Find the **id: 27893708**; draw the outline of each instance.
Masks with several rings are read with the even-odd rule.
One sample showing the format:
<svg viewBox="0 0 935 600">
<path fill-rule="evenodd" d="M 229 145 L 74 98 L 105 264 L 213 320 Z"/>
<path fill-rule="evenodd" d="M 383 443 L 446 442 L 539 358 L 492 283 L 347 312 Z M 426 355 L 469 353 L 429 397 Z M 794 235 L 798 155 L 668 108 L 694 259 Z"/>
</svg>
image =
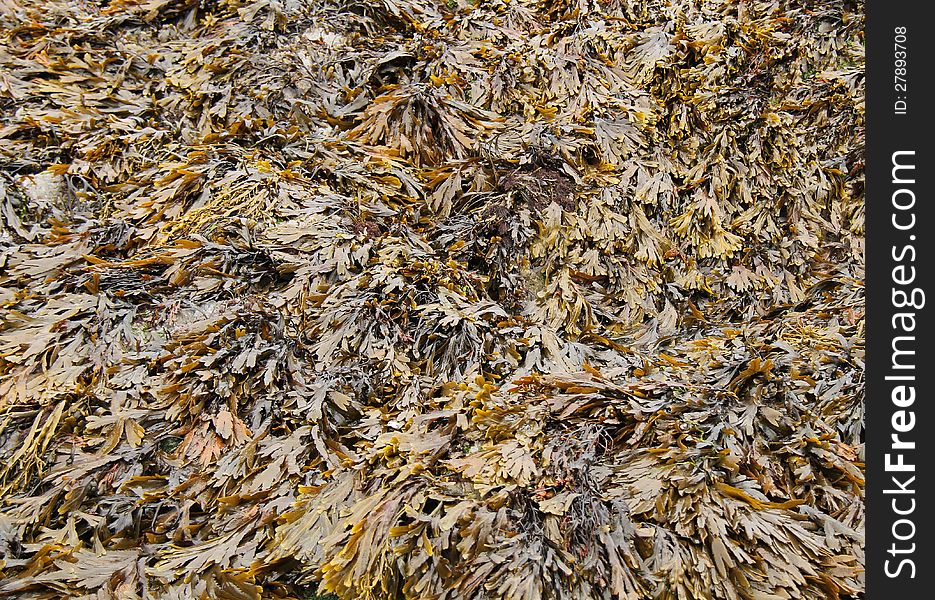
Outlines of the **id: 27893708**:
<svg viewBox="0 0 935 600">
<path fill-rule="evenodd" d="M 905 115 L 907 110 L 908 92 L 908 50 L 907 27 L 903 26 L 898 26 L 894 28 L 894 89 L 896 96 L 894 104 L 894 113 L 898 115 Z"/>
</svg>

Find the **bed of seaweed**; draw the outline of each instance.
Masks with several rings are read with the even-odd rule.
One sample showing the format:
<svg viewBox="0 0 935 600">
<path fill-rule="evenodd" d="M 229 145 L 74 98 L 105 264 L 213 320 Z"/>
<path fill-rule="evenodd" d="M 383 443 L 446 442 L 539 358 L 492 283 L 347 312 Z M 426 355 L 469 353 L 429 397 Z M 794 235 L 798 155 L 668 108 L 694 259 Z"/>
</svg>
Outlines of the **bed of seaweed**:
<svg viewBox="0 0 935 600">
<path fill-rule="evenodd" d="M 774 0 L 0 0 L 0 596 L 28 599 L 302 599 L 332 594 L 343 600 L 787 599 L 863 597 L 864 207 L 863 168 L 863 2 Z"/>
</svg>

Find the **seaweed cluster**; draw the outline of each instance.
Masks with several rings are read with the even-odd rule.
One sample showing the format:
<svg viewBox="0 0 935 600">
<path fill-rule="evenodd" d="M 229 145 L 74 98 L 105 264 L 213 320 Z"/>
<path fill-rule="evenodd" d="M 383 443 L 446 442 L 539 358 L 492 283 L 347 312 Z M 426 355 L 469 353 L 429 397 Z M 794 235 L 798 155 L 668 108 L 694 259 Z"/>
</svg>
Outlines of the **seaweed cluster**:
<svg viewBox="0 0 935 600">
<path fill-rule="evenodd" d="M 0 0 L 0 596 L 28 599 L 303 599 L 332 593 L 342 600 L 803 599 L 863 597 L 864 210 L 862 1 L 653 0 Z"/>
</svg>

